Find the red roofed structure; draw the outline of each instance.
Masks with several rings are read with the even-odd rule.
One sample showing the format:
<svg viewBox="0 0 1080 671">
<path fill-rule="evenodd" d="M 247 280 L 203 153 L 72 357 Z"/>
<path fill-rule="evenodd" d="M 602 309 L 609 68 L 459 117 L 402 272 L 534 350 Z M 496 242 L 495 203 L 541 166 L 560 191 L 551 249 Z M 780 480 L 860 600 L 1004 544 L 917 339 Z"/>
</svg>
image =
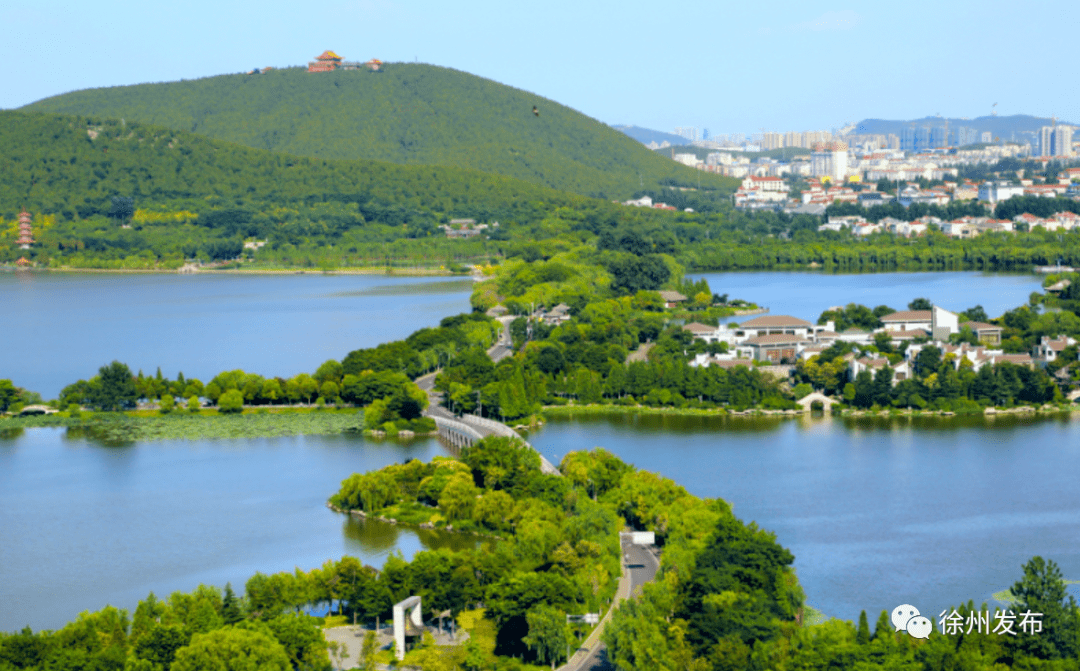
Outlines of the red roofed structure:
<svg viewBox="0 0 1080 671">
<path fill-rule="evenodd" d="M 330 50 L 326 50 L 316 58 L 314 62 L 309 62 L 308 67 L 308 72 L 327 72 L 335 70 L 341 65 L 342 57 Z"/>
<path fill-rule="evenodd" d="M 18 222 L 19 236 L 17 243 L 23 249 L 29 249 L 34 242 L 32 235 L 31 216 L 24 208 L 20 213 Z"/>
</svg>

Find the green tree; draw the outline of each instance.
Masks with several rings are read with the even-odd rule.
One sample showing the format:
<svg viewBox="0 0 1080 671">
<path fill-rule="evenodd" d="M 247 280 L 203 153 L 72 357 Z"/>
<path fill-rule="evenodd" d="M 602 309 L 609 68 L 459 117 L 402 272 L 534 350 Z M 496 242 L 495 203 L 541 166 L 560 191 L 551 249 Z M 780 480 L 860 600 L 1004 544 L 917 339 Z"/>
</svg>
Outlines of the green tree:
<svg viewBox="0 0 1080 671">
<path fill-rule="evenodd" d="M 236 596 L 231 586 L 231 583 L 227 583 L 224 591 L 221 615 L 226 625 L 234 624 L 244 619 L 244 617 L 239 600 Z"/>
<path fill-rule="evenodd" d="M 145 660 L 156 667 L 167 671 L 172 667 L 177 651 L 188 645 L 192 637 L 191 631 L 181 624 L 164 625 L 156 623 L 145 635 L 141 636 L 135 644 L 132 651 L 136 659 Z"/>
<path fill-rule="evenodd" d="M 932 309 L 933 305 L 930 299 L 926 298 L 916 298 L 908 304 L 908 310 L 918 310 L 923 311 Z"/>
<path fill-rule="evenodd" d="M 187 401 L 187 408 L 189 412 L 194 413 L 198 413 L 201 407 L 201 404 L 198 397 L 193 395 Z"/>
<path fill-rule="evenodd" d="M 459 472 L 451 476 L 441 493 L 438 500 L 439 506 L 445 513 L 450 521 L 470 518 L 480 491 L 473 482 L 471 475 Z"/>
<path fill-rule="evenodd" d="M 218 400 L 219 413 L 241 413 L 243 408 L 244 400 L 242 393 L 238 390 L 232 389 L 223 393 Z"/>
<path fill-rule="evenodd" d="M 11 380 L 5 379 L 0 379 L 0 412 L 7 411 L 11 405 L 18 401 L 20 395 L 19 391 L 13 384 Z"/>
<path fill-rule="evenodd" d="M 291 671 L 292 667 L 288 656 L 282 645 L 267 634 L 255 631 L 227 627 L 194 636 L 189 645 L 178 650 L 172 667 L 172 671 Z"/>
<path fill-rule="evenodd" d="M 553 670 L 557 661 L 565 659 L 567 646 L 570 640 L 565 613 L 551 606 L 541 605 L 527 612 L 526 617 L 528 625 L 528 634 L 523 638 L 523 642 L 535 653 L 538 660 L 543 663 L 550 663 Z"/>
<path fill-rule="evenodd" d="M 1014 607 L 1020 623 L 1023 612 L 1042 613 L 1042 632 L 1033 635 L 1021 633 L 1013 640 L 1015 651 L 1042 659 L 1071 659 L 1076 657 L 1080 630 L 1080 615 L 1075 598 L 1066 593 L 1066 586 L 1060 569 L 1054 561 L 1035 556 L 1024 565 L 1022 578 L 1012 586 L 1011 593 L 1015 600 Z"/>
<path fill-rule="evenodd" d="M 377 637 L 373 630 L 368 630 L 364 637 L 361 652 L 361 662 L 363 671 L 376 671 L 376 653 L 378 649 Z"/>
<path fill-rule="evenodd" d="M 92 405 L 101 410 L 118 410 L 135 406 L 136 400 L 138 396 L 134 378 L 128 366 L 118 361 L 114 361 L 110 364 L 99 368 L 98 383 L 93 390 Z"/>
<path fill-rule="evenodd" d="M 859 618 L 856 638 L 856 642 L 861 645 L 869 644 L 870 640 L 870 633 L 867 615 L 865 610 L 861 610 Z"/>
<path fill-rule="evenodd" d="M 172 412 L 175 407 L 175 400 L 173 396 L 167 394 L 162 396 L 159 402 L 159 411 L 163 414 L 168 414 Z"/>
</svg>

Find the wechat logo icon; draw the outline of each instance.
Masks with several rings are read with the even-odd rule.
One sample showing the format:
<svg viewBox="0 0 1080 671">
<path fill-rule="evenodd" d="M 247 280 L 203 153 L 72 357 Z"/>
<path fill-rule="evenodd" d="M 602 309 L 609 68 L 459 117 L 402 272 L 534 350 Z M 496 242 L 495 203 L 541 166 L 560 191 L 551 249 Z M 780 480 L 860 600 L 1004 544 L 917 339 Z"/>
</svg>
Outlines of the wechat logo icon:
<svg viewBox="0 0 1080 671">
<path fill-rule="evenodd" d="M 891 619 L 896 631 L 906 631 L 911 637 L 924 639 L 928 638 L 930 633 L 933 629 L 933 625 L 929 619 L 920 615 L 918 609 L 906 603 L 895 608 L 892 612 Z"/>
</svg>

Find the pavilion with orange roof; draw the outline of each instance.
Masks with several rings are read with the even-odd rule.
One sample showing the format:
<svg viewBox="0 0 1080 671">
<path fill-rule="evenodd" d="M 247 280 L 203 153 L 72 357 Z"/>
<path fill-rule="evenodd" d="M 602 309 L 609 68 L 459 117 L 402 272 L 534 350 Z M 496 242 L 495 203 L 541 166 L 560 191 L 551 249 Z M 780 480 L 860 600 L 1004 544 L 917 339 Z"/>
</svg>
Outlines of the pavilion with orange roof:
<svg viewBox="0 0 1080 671">
<path fill-rule="evenodd" d="M 316 57 L 315 61 L 308 63 L 308 72 L 327 72 L 335 70 L 341 65 L 342 57 L 330 50 L 323 51 L 323 53 Z"/>
</svg>

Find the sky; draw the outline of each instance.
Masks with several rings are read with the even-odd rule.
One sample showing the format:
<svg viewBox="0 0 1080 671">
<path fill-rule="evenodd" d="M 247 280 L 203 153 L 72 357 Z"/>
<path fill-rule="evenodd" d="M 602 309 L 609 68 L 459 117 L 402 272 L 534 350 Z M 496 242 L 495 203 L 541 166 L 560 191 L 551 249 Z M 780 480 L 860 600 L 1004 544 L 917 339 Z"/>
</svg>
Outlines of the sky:
<svg viewBox="0 0 1080 671">
<path fill-rule="evenodd" d="M 998 115 L 1027 114 L 1080 121 L 1080 88 L 1073 86 L 1067 39 L 1052 26 L 1072 28 L 1080 17 L 1080 3 L 1056 0 L 1034 6 L 1000 2 L 951 2 L 912 0 L 902 3 L 731 2 L 672 0 L 667 2 L 555 0 L 536 2 L 353 0 L 314 2 L 266 0 L 257 3 L 199 0 L 154 2 L 127 0 L 71 1 L 5 0 L 0 9 L 4 58 L 0 67 L 0 108 L 15 108 L 45 97 L 79 89 L 197 78 L 267 66 L 301 65 L 328 48 L 351 60 L 418 61 L 462 70 L 547 97 L 609 124 L 629 124 L 670 132 L 679 125 L 706 128 L 713 134 L 827 130 L 866 118 L 911 119 L 935 115 L 972 118 L 989 114 L 995 102 Z"/>
</svg>

